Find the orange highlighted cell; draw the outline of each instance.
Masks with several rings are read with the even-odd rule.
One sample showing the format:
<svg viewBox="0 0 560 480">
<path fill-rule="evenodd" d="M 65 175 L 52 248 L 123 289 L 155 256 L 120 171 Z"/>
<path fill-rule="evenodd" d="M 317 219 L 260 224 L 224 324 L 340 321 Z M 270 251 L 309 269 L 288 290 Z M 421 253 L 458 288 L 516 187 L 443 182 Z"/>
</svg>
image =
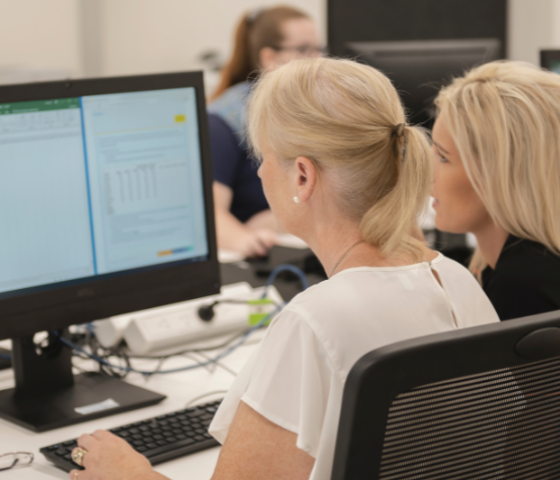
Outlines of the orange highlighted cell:
<svg viewBox="0 0 560 480">
<path fill-rule="evenodd" d="M 160 257 L 171 255 L 173 254 L 173 250 L 165 250 L 157 253 L 157 256 Z"/>
</svg>

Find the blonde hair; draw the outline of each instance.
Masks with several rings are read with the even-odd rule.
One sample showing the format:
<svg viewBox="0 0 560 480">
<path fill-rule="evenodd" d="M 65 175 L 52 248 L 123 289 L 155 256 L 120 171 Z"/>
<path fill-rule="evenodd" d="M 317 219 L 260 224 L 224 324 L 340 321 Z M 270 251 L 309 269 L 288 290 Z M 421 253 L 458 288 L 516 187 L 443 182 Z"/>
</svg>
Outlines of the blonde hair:
<svg viewBox="0 0 560 480">
<path fill-rule="evenodd" d="M 500 61 L 480 66 L 454 81 L 440 92 L 435 102 L 457 147 L 469 179 L 493 220 L 510 234 L 540 243 L 556 254 L 560 256 L 560 76 L 520 62 Z M 479 277 L 486 264 L 478 248 L 469 267 Z"/>
<path fill-rule="evenodd" d="M 424 131 L 418 127 L 407 126 L 404 110 L 396 90 L 385 76 L 373 68 L 347 60 L 319 58 L 297 60 L 262 76 L 254 90 L 249 104 L 248 123 L 249 140 L 257 159 L 261 154 L 261 145 L 265 144 L 280 160 L 290 163 L 300 156 L 305 156 L 314 162 L 319 172 L 330 170 L 335 173 L 336 183 L 333 187 L 333 195 L 343 212 L 358 222 L 363 240 L 379 249 L 382 256 L 405 255 L 418 262 L 424 261 L 424 242 L 418 238 L 418 219 L 426 203 L 431 183 L 431 154 L 429 141 Z"/>
</svg>

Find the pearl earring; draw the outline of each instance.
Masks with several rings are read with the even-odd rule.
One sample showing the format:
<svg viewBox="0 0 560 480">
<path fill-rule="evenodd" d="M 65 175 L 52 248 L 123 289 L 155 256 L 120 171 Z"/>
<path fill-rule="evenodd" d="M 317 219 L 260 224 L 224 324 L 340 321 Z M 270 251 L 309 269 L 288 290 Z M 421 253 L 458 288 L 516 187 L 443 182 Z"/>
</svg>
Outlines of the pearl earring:
<svg viewBox="0 0 560 480">
<path fill-rule="evenodd" d="M 300 202 L 299 198 L 296 196 L 294 196 L 293 199 L 294 203 L 299 204 Z"/>
</svg>

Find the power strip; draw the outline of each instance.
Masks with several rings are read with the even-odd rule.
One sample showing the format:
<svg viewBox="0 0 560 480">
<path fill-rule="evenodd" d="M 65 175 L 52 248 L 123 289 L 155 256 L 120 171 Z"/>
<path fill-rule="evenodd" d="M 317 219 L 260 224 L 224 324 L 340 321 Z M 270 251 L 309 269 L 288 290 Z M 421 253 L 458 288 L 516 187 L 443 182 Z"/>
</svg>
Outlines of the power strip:
<svg viewBox="0 0 560 480">
<path fill-rule="evenodd" d="M 147 310 L 128 315 L 128 324 L 124 332 L 124 337 L 131 352 L 135 354 L 142 354 L 163 350 L 212 337 L 240 331 L 249 327 L 248 321 L 250 312 L 249 304 L 221 303 L 214 307 L 215 314 L 213 319 L 209 321 L 201 320 L 198 314 L 199 307 L 209 304 L 216 300 L 255 300 L 261 298 L 264 291 L 264 287 L 254 289 L 246 282 L 223 286 L 220 294 L 162 307 Z M 267 298 L 280 305 L 283 301 L 277 290 L 272 285 L 268 290 Z"/>
</svg>

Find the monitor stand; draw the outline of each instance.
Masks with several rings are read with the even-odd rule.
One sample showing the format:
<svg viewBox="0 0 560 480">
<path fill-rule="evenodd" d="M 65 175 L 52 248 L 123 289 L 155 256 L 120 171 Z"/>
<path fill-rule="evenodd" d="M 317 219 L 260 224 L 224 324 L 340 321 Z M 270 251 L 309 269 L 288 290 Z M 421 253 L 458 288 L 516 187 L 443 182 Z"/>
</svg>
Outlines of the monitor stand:
<svg viewBox="0 0 560 480">
<path fill-rule="evenodd" d="M 38 352 L 32 336 L 12 339 L 12 361 L 17 385 L 12 389 L 0 391 L 0 418 L 37 432 L 41 432 L 102 417 L 156 404 L 163 400 L 166 396 L 130 384 L 119 379 L 100 374 L 81 374 L 76 376 L 72 374 L 72 353 L 55 335 L 49 334 L 49 346 Z M 66 329 L 62 334 L 68 336 Z"/>
</svg>

